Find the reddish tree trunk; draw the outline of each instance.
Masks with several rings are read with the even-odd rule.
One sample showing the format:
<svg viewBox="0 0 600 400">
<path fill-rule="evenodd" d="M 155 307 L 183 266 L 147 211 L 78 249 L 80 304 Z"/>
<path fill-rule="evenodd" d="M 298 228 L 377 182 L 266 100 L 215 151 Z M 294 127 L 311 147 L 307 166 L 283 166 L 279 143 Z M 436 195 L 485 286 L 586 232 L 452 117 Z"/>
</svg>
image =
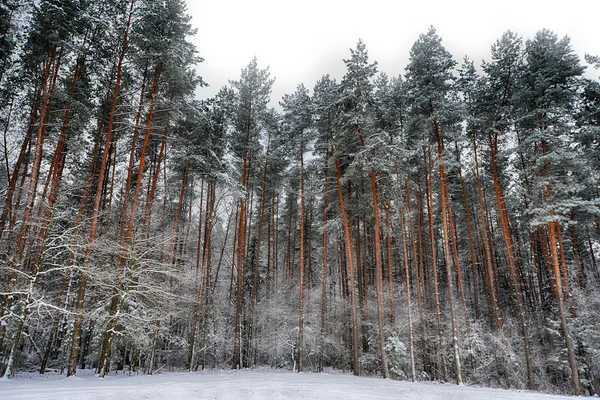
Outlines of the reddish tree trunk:
<svg viewBox="0 0 600 400">
<path fill-rule="evenodd" d="M 380 355 L 382 367 L 382 376 L 385 380 L 389 376 L 387 360 L 387 356 L 385 350 L 384 323 L 384 311 L 383 288 L 383 269 L 381 251 L 380 218 L 379 213 L 378 195 L 376 178 L 374 170 L 371 167 L 370 175 L 373 200 L 374 224 L 375 235 L 374 239 L 375 243 L 375 274 L 378 310 L 378 334 L 380 350 Z M 359 129 L 358 125 L 354 125 L 359 137 L 363 148 L 366 148 L 363 136 Z"/>
<path fill-rule="evenodd" d="M 358 328 L 357 313 L 355 291 L 354 260 L 351 233 L 348 220 L 345 209 L 341 183 L 341 173 L 338 159 L 335 156 L 336 173 L 337 185 L 341 211 L 344 226 L 347 260 L 349 271 L 349 275 L 351 306 L 352 330 L 353 374 L 358 377 L 359 374 L 358 357 Z M 331 152 L 335 154 L 335 150 L 333 148 Z M 387 377 L 387 370 L 385 377 Z"/>
<path fill-rule="evenodd" d="M 440 297 L 438 279 L 436 246 L 433 217 L 432 192 L 432 167 L 430 149 L 429 148 L 428 167 L 428 171 L 425 190 L 426 190 L 428 219 L 430 236 L 431 251 L 433 278 L 433 282 L 435 294 L 435 308 L 437 320 L 438 336 L 439 345 L 440 347 L 438 352 L 442 371 L 442 380 L 447 381 L 447 368 L 445 360 L 445 349 L 443 337 L 442 319 L 441 312 Z"/>
</svg>

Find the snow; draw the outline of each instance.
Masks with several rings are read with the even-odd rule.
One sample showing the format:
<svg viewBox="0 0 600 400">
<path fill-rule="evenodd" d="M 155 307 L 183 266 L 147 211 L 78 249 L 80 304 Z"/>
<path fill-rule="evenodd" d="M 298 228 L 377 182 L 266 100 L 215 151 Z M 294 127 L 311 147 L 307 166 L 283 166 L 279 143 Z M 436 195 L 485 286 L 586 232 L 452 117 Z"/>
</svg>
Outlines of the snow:
<svg viewBox="0 0 600 400">
<path fill-rule="evenodd" d="M 358 400 L 414 399 L 425 400 L 474 400 L 484 399 L 489 400 L 512 399 L 542 400 L 565 399 L 569 397 L 549 395 L 525 391 L 495 389 L 447 384 L 399 381 L 370 377 L 360 377 L 339 373 L 297 373 L 267 370 L 244 370 L 195 373 L 167 373 L 151 376 L 112 375 L 102 379 L 93 376 L 90 371 L 78 371 L 79 376 L 67 378 L 59 375 L 21 375 L 15 379 L 0 381 L 0 398 L 4 400 L 20 399 L 35 400 L 65 400 L 69 399 L 86 400 L 104 400 L 213 399 L 262 399 Z"/>
</svg>

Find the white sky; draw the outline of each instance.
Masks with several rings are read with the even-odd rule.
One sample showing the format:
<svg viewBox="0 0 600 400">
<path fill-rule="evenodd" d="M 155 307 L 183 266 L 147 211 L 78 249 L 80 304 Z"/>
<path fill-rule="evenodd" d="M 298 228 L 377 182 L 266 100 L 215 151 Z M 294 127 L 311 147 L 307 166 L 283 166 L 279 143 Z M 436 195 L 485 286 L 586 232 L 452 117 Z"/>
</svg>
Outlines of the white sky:
<svg viewBox="0 0 600 400">
<path fill-rule="evenodd" d="M 549 28 L 561 37 L 569 35 L 573 49 L 583 58 L 583 53 L 600 54 L 600 0 L 497 0 L 493 2 L 482 0 L 457 0 L 451 1 L 429 0 L 394 1 L 388 0 L 300 0 L 187 0 L 189 13 L 192 17 L 192 25 L 199 30 L 193 40 L 205 61 L 198 66 L 198 72 L 210 86 L 197 90 L 200 98 L 212 97 L 229 80 L 238 80 L 241 71 L 256 55 L 260 68 L 270 66 L 271 76 L 276 78 L 273 88 L 271 105 L 276 106 L 284 94 L 293 92 L 299 83 L 304 83 L 310 90 L 323 74 L 328 73 L 339 80 L 346 71 L 342 58 L 348 58 L 358 39 L 363 38 L 371 60 L 378 60 L 379 70 L 391 76 L 404 74 L 411 46 L 421 33 L 425 33 L 431 25 L 435 26 L 445 46 L 460 64 L 466 54 L 479 65 L 482 59 L 489 59 L 489 47 L 509 28 L 526 39 L 532 37 L 541 28 Z M 600 72 L 589 69 L 586 76 L 597 78 Z"/>
</svg>

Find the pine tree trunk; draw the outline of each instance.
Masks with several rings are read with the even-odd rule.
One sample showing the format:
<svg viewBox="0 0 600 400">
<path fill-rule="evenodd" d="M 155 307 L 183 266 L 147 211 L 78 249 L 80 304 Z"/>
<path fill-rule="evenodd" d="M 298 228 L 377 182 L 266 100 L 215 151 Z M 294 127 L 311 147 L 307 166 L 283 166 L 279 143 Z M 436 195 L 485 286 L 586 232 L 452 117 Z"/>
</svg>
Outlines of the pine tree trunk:
<svg viewBox="0 0 600 400">
<path fill-rule="evenodd" d="M 369 353 L 368 329 L 367 324 L 368 317 L 366 309 L 366 282 L 367 278 L 366 264 L 364 255 L 367 251 L 362 251 L 363 244 L 366 244 L 366 240 L 361 241 L 361 218 L 363 222 L 362 227 L 363 229 L 365 227 L 364 216 L 356 216 L 356 256 L 357 264 L 358 286 L 358 299 L 361 318 L 360 330 L 362 349 L 363 353 Z M 359 194 L 357 190 L 356 197 L 358 200 Z"/>
<path fill-rule="evenodd" d="M 248 164 L 249 150 L 248 148 L 250 136 L 250 129 L 248 125 L 245 143 L 245 150 L 243 158 L 242 182 L 242 190 L 246 191 L 245 198 L 240 200 L 240 207 L 237 240 L 237 274 L 236 297 L 236 313 L 234 331 L 233 363 L 232 368 L 239 369 L 242 367 L 241 346 L 243 301 L 243 296 L 245 296 L 245 274 L 246 252 L 247 213 L 246 209 L 247 204 L 248 178 L 249 168 Z"/>
<path fill-rule="evenodd" d="M 564 305 L 562 285 L 556 239 L 556 232 L 555 221 L 551 220 L 548 224 L 553 266 L 554 266 L 554 277 L 556 281 L 556 295 L 558 302 L 562 328 L 565 338 L 568 356 L 568 360 L 571 371 L 571 375 L 574 395 L 578 396 L 582 395 L 582 392 L 580 384 L 578 367 L 576 361 L 574 347 L 570 331 L 568 324 Z M 550 216 L 553 217 L 553 212 L 550 210 Z"/>
<path fill-rule="evenodd" d="M 415 239 L 415 233 L 412 212 L 411 200 L 409 192 L 408 182 L 405 178 L 405 189 L 406 201 L 408 209 L 411 244 L 412 249 L 415 274 L 418 307 L 421 336 L 420 340 L 421 344 L 422 357 L 425 359 L 428 358 L 425 344 L 426 330 L 423 310 L 421 288 L 421 282 L 423 277 L 422 268 L 422 256 Z M 421 242 L 420 237 L 418 242 Z M 397 178 L 398 177 L 398 170 L 397 173 Z"/>
<path fill-rule="evenodd" d="M 457 274 L 457 280 L 461 297 L 465 319 L 465 323 L 467 331 L 470 332 L 470 320 L 469 311 L 467 305 L 466 297 L 465 293 L 461 267 L 460 263 L 458 245 L 458 236 L 456 226 L 454 222 L 453 212 L 449 212 L 448 217 L 450 234 L 452 239 L 452 254 Z"/>
<path fill-rule="evenodd" d="M 513 284 L 521 328 L 523 334 L 528 386 L 529 390 L 534 390 L 535 386 L 533 376 L 528 326 L 523 303 L 523 294 L 521 282 L 518 276 L 516 260 L 514 250 L 513 239 L 506 206 L 499 176 L 497 165 L 497 134 L 493 139 L 490 134 L 490 144 L 494 186 L 498 210 L 501 223 L 504 240 L 508 255 L 508 260 L 511 279 Z"/>
<path fill-rule="evenodd" d="M 176 244 L 178 240 L 177 235 L 179 224 L 179 220 L 184 201 L 186 191 L 188 184 L 189 171 L 191 164 L 188 162 L 184 173 L 181 190 L 173 222 L 173 226 L 167 259 L 165 266 L 165 273 L 163 283 L 166 287 L 167 281 L 168 271 L 174 258 Z M 153 368 L 162 316 L 162 312 L 164 305 L 164 299 L 160 298 L 158 315 L 155 321 L 155 326 L 153 338 L 153 342 L 150 359 L 149 375 L 153 374 Z M 108 364 L 111 346 L 114 334 L 107 337 L 105 332 L 103 348 L 99 362 L 99 375 L 103 378 L 108 371 Z M 122 296 L 118 310 L 120 313 L 125 296 Z M 116 318 L 113 313 L 114 320 L 113 331 L 116 327 Z"/>
<path fill-rule="evenodd" d="M 416 376 L 414 350 L 414 341 L 411 306 L 411 277 L 408 256 L 408 251 L 406 234 L 404 213 L 402 206 L 400 206 L 399 213 L 400 222 L 402 237 L 404 258 L 405 262 L 406 295 L 407 299 L 407 310 L 409 329 L 409 336 L 410 344 L 409 348 L 410 352 L 411 376 L 411 379 L 414 383 Z"/>
<path fill-rule="evenodd" d="M 576 361 L 574 347 L 570 331 L 567 320 L 564 302 L 563 284 L 561 276 L 561 271 L 559 261 L 557 238 L 556 235 L 559 228 L 557 228 L 558 222 L 554 215 L 554 211 L 550 209 L 549 213 L 550 220 L 548 223 L 548 234 L 550 241 L 550 247 L 552 258 L 553 269 L 555 285 L 555 292 L 559 308 L 561 323 L 567 349 L 569 365 L 571 369 L 571 377 L 573 388 L 573 394 L 579 396 L 583 394 L 581 388 L 578 366 Z M 552 198 L 552 187 L 547 183 L 545 197 L 547 200 Z M 542 150 L 543 154 L 547 154 L 547 144 L 543 139 L 542 144 Z M 548 175 L 549 163 L 544 164 L 544 174 Z"/>
<path fill-rule="evenodd" d="M 387 253 L 388 275 L 389 306 L 390 308 L 390 325 L 393 326 L 395 322 L 394 302 L 393 301 L 394 295 L 393 288 L 392 265 L 392 254 L 391 249 L 392 245 L 391 240 L 391 222 L 389 216 L 389 212 L 390 204 L 388 203 L 387 205 L 383 204 L 386 214 L 386 247 Z"/>
<path fill-rule="evenodd" d="M 491 311 L 490 320 L 492 328 L 494 325 L 493 321 L 495 320 L 498 329 L 501 329 L 503 323 L 501 313 L 500 303 L 496 291 L 494 281 L 493 264 L 488 235 L 489 235 L 486 219 L 486 205 L 479 172 L 479 167 L 477 153 L 477 143 L 474 133 L 473 136 L 473 142 L 476 178 L 479 196 L 480 210 L 480 217 L 481 231 L 485 260 L 488 295 L 488 306 Z"/>
<path fill-rule="evenodd" d="M 169 122 L 170 119 L 167 115 L 167 121 L 166 121 L 158 157 L 155 168 L 146 202 L 144 215 L 143 230 L 145 232 L 146 238 L 150 235 L 150 226 L 152 211 L 153 203 L 160 174 L 163 161 L 165 157 L 166 151 L 166 147 L 167 137 Z M 166 178 L 165 180 L 165 186 L 166 184 Z"/>
<path fill-rule="evenodd" d="M 270 130 L 267 139 L 267 146 L 265 154 L 265 161 L 263 169 L 263 177 L 260 210 L 259 225 L 257 235 L 257 242 L 255 254 L 255 265 L 253 277 L 253 283 L 251 295 L 251 304 L 250 321 L 248 329 L 251 336 L 250 342 L 252 343 L 252 348 L 254 349 L 253 339 L 256 333 L 254 321 L 255 321 L 255 309 L 258 299 L 259 272 L 260 262 L 260 254 L 264 221 L 265 202 L 267 195 L 267 172 L 269 156 L 270 142 Z"/>
<path fill-rule="evenodd" d="M 570 288 L 568 268 L 565 255 L 564 244 L 561 231 L 560 223 L 557 221 L 555 224 L 559 249 L 560 261 L 561 270 L 565 296 L 569 305 L 570 314 L 572 318 L 576 318 L 576 312 L 574 306 Z"/>
<path fill-rule="evenodd" d="M 572 246 L 574 258 L 579 268 L 579 270 L 577 274 L 578 278 L 578 283 L 581 288 L 587 289 L 587 275 L 581 254 L 579 246 L 579 242 L 576 228 L 576 224 L 570 224 L 570 230 Z M 573 213 L 571 215 L 571 220 L 575 219 Z"/>
<path fill-rule="evenodd" d="M 469 243 L 469 247 L 473 272 L 473 296 L 475 312 L 475 319 L 479 319 L 479 293 L 477 260 L 475 253 L 475 248 L 473 236 L 472 227 L 470 208 L 466 187 L 462 174 L 462 170 L 459 168 L 458 172 L 464 201 L 465 203 L 465 211 Z"/>
<path fill-rule="evenodd" d="M 448 220 L 451 212 L 446 184 L 445 169 L 443 158 L 443 151 L 444 149 L 440 130 L 437 121 L 434 121 L 434 129 L 437 140 L 437 147 L 439 168 L 442 216 L 443 239 L 445 260 L 447 276 L 450 308 L 451 315 L 452 339 L 454 351 L 455 373 L 455 380 L 457 384 L 462 384 L 462 375 L 460 358 L 458 344 L 458 339 L 455 302 L 454 297 L 453 280 L 451 268 L 451 252 L 449 242 L 449 224 Z"/>
<path fill-rule="evenodd" d="M 375 264 L 376 266 L 375 273 L 378 313 L 378 334 L 380 350 L 380 355 L 382 367 L 382 377 L 386 380 L 389 376 L 387 358 L 385 350 L 384 321 L 383 279 L 383 266 L 381 252 L 381 246 L 380 223 L 378 197 L 377 184 L 374 170 L 371 168 L 370 174 L 373 200 L 374 224 L 375 235 L 374 239 L 375 243 Z M 366 148 L 364 139 L 357 124 L 355 128 L 358 134 L 363 148 Z"/>
<path fill-rule="evenodd" d="M 433 279 L 435 298 L 435 308 L 437 320 L 438 335 L 439 347 L 438 351 L 440 363 L 442 370 L 442 380 L 447 381 L 448 373 L 445 358 L 445 346 L 444 346 L 441 310 L 440 300 L 437 259 L 434 228 L 432 198 L 433 196 L 432 191 L 433 182 L 431 156 L 430 149 L 428 149 L 428 162 L 426 182 L 427 209 L 430 235 L 431 253 L 432 263 Z"/>
<path fill-rule="evenodd" d="M 344 227 L 347 258 L 349 271 L 349 275 L 351 306 L 352 332 L 352 344 L 353 366 L 353 373 L 355 376 L 359 376 L 358 354 L 358 329 L 357 312 L 355 292 L 354 261 L 351 233 L 345 208 L 341 183 L 341 173 L 338 159 L 334 154 L 336 169 L 336 174 L 338 194 Z M 335 150 L 333 148 L 331 153 L 335 154 Z M 345 281 L 344 277 L 341 282 Z M 385 377 L 387 377 L 387 370 Z"/>
<path fill-rule="evenodd" d="M 327 209 L 328 205 L 327 198 L 327 173 L 328 169 L 329 153 L 327 152 L 326 154 L 323 172 L 324 177 L 323 182 L 323 252 L 323 271 L 322 284 L 321 307 L 320 333 L 319 342 L 319 367 L 318 372 L 323 372 L 324 362 L 325 328 L 327 305 L 327 293 L 328 253 L 327 251 L 328 247 L 327 216 Z"/>
<path fill-rule="evenodd" d="M 375 242 L 375 247 L 376 269 L 375 274 L 377 295 L 378 313 L 379 341 L 381 362 L 382 366 L 382 377 L 385 379 L 389 377 L 386 352 L 385 353 L 384 319 L 383 282 L 382 283 L 383 268 L 381 256 L 380 222 L 378 206 L 377 185 L 374 171 L 371 169 L 371 179 L 373 199 L 374 216 Z"/>
<path fill-rule="evenodd" d="M 204 178 L 202 178 L 201 184 L 199 210 L 198 225 L 197 250 L 196 255 L 196 272 L 195 287 L 197 292 L 193 315 L 192 326 L 192 330 L 190 334 L 188 354 L 188 368 L 189 372 L 193 372 L 195 369 L 194 363 L 195 353 L 196 339 L 201 307 L 203 289 L 204 277 L 205 272 L 199 268 L 202 264 L 201 256 L 202 240 L 201 242 L 202 234 L 202 217 L 204 188 Z"/>
<path fill-rule="evenodd" d="M 301 199 L 300 222 L 300 244 L 299 267 L 299 320 L 298 343 L 298 354 L 297 356 L 298 364 L 297 368 L 298 372 L 302 372 L 303 352 L 303 340 L 304 318 L 304 261 L 305 256 L 304 252 L 305 242 L 304 234 L 305 222 L 305 204 L 304 181 L 304 151 L 303 144 L 301 144 L 300 155 L 300 184 L 301 188 L 300 195 Z"/>
<path fill-rule="evenodd" d="M 216 185 L 217 181 L 215 177 L 209 184 L 210 196 L 206 208 L 203 256 L 204 270 L 205 270 L 204 279 L 205 280 L 204 287 L 205 294 L 204 299 L 203 340 L 204 345 L 203 348 L 202 369 L 205 369 L 206 351 L 206 340 L 209 316 L 210 316 L 209 309 L 213 298 L 211 289 L 212 245 L 212 232 L 216 216 L 216 207 L 215 203 L 216 197 Z"/>
</svg>

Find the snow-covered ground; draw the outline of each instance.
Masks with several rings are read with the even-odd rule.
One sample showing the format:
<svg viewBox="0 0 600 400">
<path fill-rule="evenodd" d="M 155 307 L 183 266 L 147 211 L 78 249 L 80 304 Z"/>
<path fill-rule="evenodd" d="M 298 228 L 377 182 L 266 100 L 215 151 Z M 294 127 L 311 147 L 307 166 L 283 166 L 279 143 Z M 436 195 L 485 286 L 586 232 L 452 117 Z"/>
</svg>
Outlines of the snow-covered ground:
<svg viewBox="0 0 600 400">
<path fill-rule="evenodd" d="M 567 399 L 563 396 L 553 396 L 530 392 L 459 386 L 451 384 L 415 383 L 367 377 L 359 377 L 338 373 L 297 373 L 259 370 L 255 371 L 246 370 L 200 373 L 167 373 L 151 376 L 142 376 L 112 375 L 103 379 L 96 378 L 87 371 L 81 371 L 83 377 L 66 378 L 50 374 L 42 377 L 34 375 L 22 375 L 16 379 L 0 381 L 0 400 L 19 399 L 35 400 L 66 399 L 89 400 L 95 399 L 110 400 L 123 400 L 144 399 L 148 400 L 237 399 L 251 400 L 292 399 L 329 400 L 383 400 L 387 399 L 450 400 L 460 399 L 471 400 L 526 399 L 537 400 Z"/>
</svg>

